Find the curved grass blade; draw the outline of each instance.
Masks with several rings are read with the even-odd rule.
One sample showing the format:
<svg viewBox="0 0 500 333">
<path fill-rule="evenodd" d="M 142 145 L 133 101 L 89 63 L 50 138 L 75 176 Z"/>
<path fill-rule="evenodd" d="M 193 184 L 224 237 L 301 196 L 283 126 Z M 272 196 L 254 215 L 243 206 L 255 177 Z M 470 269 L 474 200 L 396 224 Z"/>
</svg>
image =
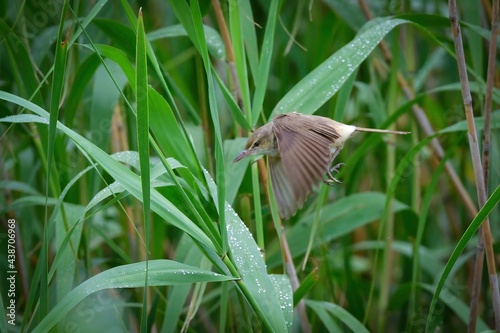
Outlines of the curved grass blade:
<svg viewBox="0 0 500 333">
<path fill-rule="evenodd" d="M 313 248 L 317 247 L 343 235 L 347 234 L 355 229 L 380 218 L 384 208 L 385 196 L 383 193 L 373 192 L 365 192 L 351 195 L 341 199 L 323 207 L 321 211 L 319 220 L 321 221 L 318 232 L 318 239 L 315 240 Z M 314 219 L 314 214 L 309 214 L 301 221 L 287 231 L 287 238 L 293 257 L 303 254 L 307 250 L 308 241 L 311 231 L 311 225 Z M 267 263 L 269 268 L 275 267 L 281 263 L 281 253 L 279 249 L 279 244 L 276 242 L 267 247 Z M 393 205 L 394 213 L 408 208 L 408 206 L 398 201 L 394 201 Z"/>
<path fill-rule="evenodd" d="M 278 15 L 278 9 L 281 1 L 271 1 L 268 17 L 268 21 L 266 22 L 266 26 L 259 62 L 256 81 L 258 83 L 256 89 L 252 103 L 252 122 L 254 126 L 259 118 L 258 116 L 261 111 L 267 86 L 268 85 L 260 83 L 268 83 L 270 65 L 272 56 L 272 50 L 274 46 L 274 37 Z"/>
<path fill-rule="evenodd" d="M 146 241 L 146 254 L 148 251 L 149 241 L 148 237 L 149 231 L 150 186 L 150 182 L 149 125 L 149 113 L 147 59 L 145 41 L 145 35 L 143 21 L 142 12 L 140 9 L 137 24 L 136 59 L 136 78 L 135 87 L 137 110 L 137 135 L 141 177 L 142 198 L 143 210 L 143 217 L 145 225 Z"/>
<path fill-rule="evenodd" d="M 331 316 L 335 317 L 347 326 L 354 332 L 361 333 L 369 333 L 365 326 L 360 322 L 351 314 L 347 311 L 341 307 L 335 304 L 327 302 L 306 300 L 305 303 L 319 315 L 321 319 L 325 324 L 328 322 L 324 316 L 327 314 Z M 331 333 L 332 332 L 336 331 L 336 327 L 327 327 Z"/>
<path fill-rule="evenodd" d="M 19 91 L 19 95 L 31 96 L 30 99 L 36 104 L 42 106 L 45 104 L 39 88 L 39 84 L 35 76 L 36 71 L 33 67 L 32 61 L 23 41 L 17 35 L 13 33 L 11 29 L 2 18 L 0 20 L 0 38 L 2 38 L 2 47 L 6 50 L 4 51 L 10 62 L 10 67 L 13 73 L 15 80 L 19 87 L 24 87 L 24 91 Z M 57 36 L 56 30 L 53 35 Z"/>
<path fill-rule="evenodd" d="M 146 262 L 137 263 L 119 266 L 112 268 L 90 278 L 79 285 L 64 297 L 47 315 L 34 329 L 32 332 L 47 332 L 59 322 L 76 306 L 86 297 L 100 290 L 114 288 L 138 288 L 143 287 L 146 277 Z M 169 260 L 159 259 L 159 260 L 149 260 L 147 273 L 149 286 L 163 286 L 189 284 L 200 282 L 218 282 L 234 280 L 233 277 L 222 275 L 206 270 Z"/>
<path fill-rule="evenodd" d="M 244 27 L 247 27 L 248 30 L 253 30 L 255 29 L 253 24 L 247 24 L 242 26 L 241 21 L 242 17 L 240 12 L 246 7 L 248 1 L 239 1 L 231 0 L 228 7 L 230 38 L 233 50 L 233 54 L 234 58 L 228 65 L 231 71 L 236 70 L 238 83 L 233 82 L 233 90 L 238 89 L 241 96 L 242 109 L 240 112 L 242 117 L 246 116 L 245 121 L 252 125 L 251 116 L 251 97 L 249 83 L 249 69 L 252 70 L 257 68 L 258 60 L 256 39 L 250 40 L 246 40 L 243 35 Z M 252 58 L 249 54 L 248 63 L 245 54 L 245 49 L 249 49 L 255 47 Z M 249 16 L 247 18 L 252 16 L 251 11 L 246 12 Z"/>
<path fill-rule="evenodd" d="M 376 20 L 368 22 L 364 27 L 364 32 L 360 34 L 352 41 L 334 54 L 320 65 L 291 89 L 280 101 L 275 107 L 270 118 L 279 114 L 294 112 L 298 112 L 306 114 L 312 114 L 316 111 L 337 92 L 340 88 L 380 42 L 394 27 L 404 23 L 409 23 L 406 20 L 389 18 L 382 21 Z"/>
<path fill-rule="evenodd" d="M 131 87 L 135 89 L 136 74 L 136 70 L 127 57 L 126 53 L 122 50 L 110 45 L 96 44 L 92 45 L 82 44 L 81 46 L 89 49 L 90 51 L 98 53 L 100 56 L 105 57 L 110 59 L 119 65 L 126 77 Z"/>
<path fill-rule="evenodd" d="M 303 279 L 299 287 L 294 293 L 293 296 L 293 303 L 294 307 L 303 299 L 316 284 L 318 280 L 319 276 L 318 271 L 318 267 L 315 267 L 307 276 L 305 279 Z"/>
<path fill-rule="evenodd" d="M 91 22 L 97 27 L 106 35 L 113 41 L 113 45 L 121 50 L 132 58 L 136 53 L 136 45 L 131 42 L 136 40 L 137 22 L 136 23 L 136 30 L 135 30 L 128 26 L 120 22 L 114 20 L 101 18 L 96 18 Z"/>
<path fill-rule="evenodd" d="M 287 275 L 283 274 L 270 274 L 269 277 L 274 285 L 276 291 L 278 295 L 278 299 L 280 303 L 284 318 L 287 325 L 288 332 L 291 332 L 293 320 L 293 311 L 294 305 L 293 298 L 293 290 L 291 284 L 290 279 Z"/>
<path fill-rule="evenodd" d="M 230 205 L 226 204 L 225 210 L 226 224 L 227 229 L 229 250 L 231 261 L 228 266 L 231 269 L 234 264 L 232 271 L 235 277 L 238 273 L 241 278 L 237 283 L 238 288 L 250 304 L 260 320 L 266 331 L 279 332 L 286 332 L 289 325 L 286 321 L 288 317 L 287 312 L 288 306 L 283 307 L 284 311 L 281 311 L 283 304 L 283 299 L 287 296 L 283 294 L 283 289 L 279 294 L 276 289 L 277 285 L 273 282 L 267 273 L 265 264 L 262 255 L 249 230 Z M 216 196 L 216 186 L 210 176 L 207 173 L 206 177 L 208 186 L 214 197 Z M 292 293 L 290 288 L 290 294 L 289 299 L 292 303 Z M 228 258 L 226 258 L 224 263 L 228 264 Z"/>
<path fill-rule="evenodd" d="M 470 309 L 464 302 L 449 289 L 443 289 L 444 292 L 439 295 L 440 301 L 445 304 L 463 321 L 464 325 L 467 325 L 469 321 L 469 317 Z M 489 330 L 488 325 L 480 318 L 478 318 L 476 326 L 476 332 L 494 332 L 493 330 Z M 431 294 L 435 293 L 435 286 L 426 284 L 417 285 Z"/>
<path fill-rule="evenodd" d="M 213 76 L 216 80 L 228 107 L 235 120 L 236 120 L 241 127 L 247 130 L 252 130 L 252 128 L 245 117 L 228 89 L 215 70 L 212 65 Z"/>
<path fill-rule="evenodd" d="M 217 201 L 219 213 L 220 231 L 222 247 L 222 253 L 225 255 L 228 249 L 227 230 L 225 225 L 226 221 L 225 214 L 225 169 L 223 151 L 223 146 L 221 130 L 219 120 L 219 113 L 214 81 L 205 36 L 203 30 L 202 18 L 198 1 L 192 1 L 190 13 L 192 22 L 194 33 L 189 35 L 199 51 L 202 58 L 207 78 L 209 102 L 209 106 L 216 139 L 215 144 L 216 175 L 217 185 Z M 182 23 L 189 23 L 190 21 Z"/>
<path fill-rule="evenodd" d="M 45 196 L 48 198 L 51 191 L 54 196 L 59 196 L 60 190 L 57 179 L 54 174 L 57 168 L 53 168 L 56 133 L 59 112 L 65 79 L 66 62 L 68 46 L 68 42 L 67 38 L 64 34 L 64 18 L 68 8 L 68 1 L 64 1 L 59 27 L 58 36 L 57 40 L 51 91 L 48 139 L 46 148 L 47 150 L 47 168 Z M 39 263 L 42 267 L 40 278 L 40 316 L 45 316 L 48 310 L 49 299 L 48 298 L 48 261 L 43 259 Z M 49 253 L 49 248 L 50 238 L 49 231 L 50 227 L 49 223 L 48 210 L 46 205 L 44 213 L 44 227 L 42 245 L 42 258 Z M 63 209 L 63 219 L 66 231 L 69 229 Z M 58 283 L 57 293 L 60 294 L 65 292 Z M 58 232 L 55 236 L 62 237 Z M 59 233 L 62 230 L 58 229 Z"/>
<path fill-rule="evenodd" d="M 500 202 L 500 185 L 499 185 L 478 213 L 465 232 L 460 239 L 451 255 L 437 284 L 429 309 L 428 318 L 432 317 L 435 307 L 441 291 L 454 265 L 469 241 L 485 219 L 491 212 L 496 205 Z M 426 326 L 426 332 L 429 331 L 431 321 L 428 320 Z"/>
<path fill-rule="evenodd" d="M 148 284 L 149 264 L 148 255 L 150 251 L 150 208 L 151 204 L 150 163 L 149 130 L 149 116 L 148 83 L 147 61 L 146 48 L 146 40 L 143 21 L 142 10 L 140 8 L 137 23 L 136 56 L 136 76 L 135 87 L 137 110 L 136 112 L 137 140 L 139 154 L 142 196 L 142 206 L 143 204 L 142 217 L 144 226 L 145 240 L 145 251 L 146 255 L 142 313 L 141 314 L 141 332 L 147 332 L 148 292 Z"/>
<path fill-rule="evenodd" d="M 248 229 L 231 207 L 226 205 L 227 230 L 230 252 L 234 263 L 241 277 L 241 281 L 238 281 L 238 285 L 267 330 L 275 332 L 287 332 L 289 325 L 286 321 L 285 315 L 282 309 L 282 301 L 285 296 L 279 297 L 283 290 L 279 291 L 267 273 L 264 261 L 258 247 Z M 290 309 L 293 300 L 291 288 L 290 287 L 288 297 Z M 284 309 L 289 309 L 287 304 Z"/>
<path fill-rule="evenodd" d="M 169 79 L 165 69 L 160 64 L 152 48 L 151 44 L 147 40 L 146 48 L 148 59 L 150 62 L 151 74 L 156 76 L 160 83 L 160 85 L 166 95 L 166 99 L 171 108 L 174 112 L 175 116 L 179 121 L 178 123 L 180 128 L 184 134 L 184 137 L 189 137 L 189 133 L 183 121 L 180 121 L 182 117 L 171 92 L 172 88 L 175 92 L 178 88 L 173 81 Z M 203 169 L 196 153 L 196 150 L 191 140 L 188 140 L 189 146 L 189 153 L 196 166 L 193 172 L 196 173 L 197 178 L 202 179 Z M 196 111 L 194 109 L 189 101 L 183 96 L 185 95 L 179 92 L 178 96 L 183 104 L 185 104 L 187 111 L 193 122 L 197 125 L 201 122 Z M 120 0 L 122 7 L 125 12 L 131 26 L 135 29 L 137 24 L 137 19 L 129 3 L 125 0 Z"/>
<path fill-rule="evenodd" d="M 447 149 L 445 156 L 441 160 L 438 166 L 434 171 L 432 178 L 427 187 L 426 192 L 422 201 L 418 224 L 416 237 L 415 239 L 413 253 L 412 278 L 410 293 L 409 309 L 408 313 L 410 317 L 417 303 L 417 289 L 416 289 L 419 271 L 420 257 L 420 247 L 422 243 L 425 228 L 427 224 L 427 218 L 430 208 L 430 204 L 441 174 L 444 168 L 446 162 L 455 149 L 459 142 L 457 139 L 451 148 Z M 408 325 L 412 321 L 408 320 Z"/>
<path fill-rule="evenodd" d="M 57 127 L 72 139 L 79 148 L 90 156 L 99 164 L 130 193 L 136 198 L 141 199 L 140 182 L 137 175 L 107 154 L 101 149 L 85 138 L 67 127 L 61 123 L 57 121 Z M 163 218 L 171 224 L 186 232 L 200 242 L 208 246 L 209 248 L 214 249 L 214 245 L 202 230 L 168 200 L 157 191 L 152 188 L 151 195 L 151 208 Z M 41 116 L 46 120 L 50 117 L 46 111 L 34 104 L 24 99 L 6 92 L 0 91 L 0 99 L 8 101 L 26 108 Z"/>
<path fill-rule="evenodd" d="M 203 25 L 203 29 L 205 34 L 205 38 L 207 45 L 209 53 L 218 60 L 222 60 L 226 57 L 224 44 L 220 35 L 218 31 L 207 25 Z M 149 41 L 157 40 L 163 38 L 170 38 L 174 37 L 189 36 L 183 26 L 179 24 L 161 28 L 147 34 L 147 37 Z"/>
<path fill-rule="evenodd" d="M 165 315 L 161 329 L 161 333 L 173 333 L 177 331 L 177 327 L 186 299 L 187 299 L 192 286 L 188 285 L 178 285 L 168 288 L 168 291 Z M 175 261 L 197 266 L 202 262 L 203 254 L 190 237 L 183 235 L 176 250 Z"/>
</svg>

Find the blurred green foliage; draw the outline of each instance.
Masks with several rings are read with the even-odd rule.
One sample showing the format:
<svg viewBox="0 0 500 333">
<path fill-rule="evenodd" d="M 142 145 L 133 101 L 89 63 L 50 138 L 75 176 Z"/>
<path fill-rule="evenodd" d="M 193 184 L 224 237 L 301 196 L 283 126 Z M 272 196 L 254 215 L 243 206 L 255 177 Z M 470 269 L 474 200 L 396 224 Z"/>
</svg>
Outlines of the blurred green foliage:
<svg viewBox="0 0 500 333">
<path fill-rule="evenodd" d="M 229 1 L 220 3 L 233 52 L 229 51 L 211 1 L 6 1 L 0 3 L 0 131 L 1 135 L 0 268 L 3 274 L 9 271 L 8 240 L 9 219 L 16 220 L 16 327 L 7 323 L 8 284 L 1 284 L 0 329 L 11 331 L 131 331 L 192 332 L 297 331 L 301 326 L 292 305 L 303 297 L 312 332 L 356 331 L 419 332 L 424 330 L 463 331 L 469 319 L 470 284 L 477 237 L 465 232 L 473 219 L 433 152 L 411 109 L 418 104 L 424 110 L 470 198 L 476 198 L 464 113 L 446 2 L 437 0 L 401 1 L 369 1 L 373 19 L 367 19 L 358 2 L 343 0 L 305 1 Z M 391 127 L 412 132 L 411 136 L 397 137 L 361 133 L 347 143 L 337 159 L 345 164 L 339 176 L 343 183 L 332 188 L 322 184 L 293 218 L 283 223 L 301 288 L 295 296 L 284 266 L 280 225 L 266 196 L 265 168 L 251 161 L 231 162 L 244 145 L 249 130 L 266 122 L 278 113 L 294 111 L 327 116 L 345 123 L 377 128 Z M 484 3 L 472 5 L 465 1 L 459 4 L 477 128 L 482 130 L 490 19 Z M 499 112 L 494 110 L 491 125 L 489 194 L 500 184 Z M 477 329 L 482 331 L 495 326 L 485 275 Z M 486 208 L 492 222 L 499 220 L 498 195 L 492 196 Z M 444 269 L 452 272 L 440 293 L 434 291 Z M 397 75 L 404 77 L 415 97 L 408 99 Z M 495 87 L 492 110 L 498 109 L 500 94 Z M 464 249 L 454 262 L 447 263 L 453 250 Z M 390 63 L 379 46 L 382 39 L 391 55 Z M 432 315 L 427 316 L 432 297 L 439 301 Z M 493 239 L 500 237 L 497 223 L 492 223 Z"/>
</svg>

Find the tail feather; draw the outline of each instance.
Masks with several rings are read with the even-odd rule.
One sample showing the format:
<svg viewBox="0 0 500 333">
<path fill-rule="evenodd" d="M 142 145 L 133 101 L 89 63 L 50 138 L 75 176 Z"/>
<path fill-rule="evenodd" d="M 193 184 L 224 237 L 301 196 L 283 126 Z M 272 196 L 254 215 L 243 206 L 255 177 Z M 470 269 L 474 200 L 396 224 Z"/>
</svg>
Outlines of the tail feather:
<svg viewBox="0 0 500 333">
<path fill-rule="evenodd" d="M 374 129 L 370 128 L 356 127 L 355 131 L 368 132 L 382 133 L 391 134 L 396 134 L 400 135 L 409 134 L 412 132 L 398 131 L 389 130 L 381 129 Z"/>
</svg>

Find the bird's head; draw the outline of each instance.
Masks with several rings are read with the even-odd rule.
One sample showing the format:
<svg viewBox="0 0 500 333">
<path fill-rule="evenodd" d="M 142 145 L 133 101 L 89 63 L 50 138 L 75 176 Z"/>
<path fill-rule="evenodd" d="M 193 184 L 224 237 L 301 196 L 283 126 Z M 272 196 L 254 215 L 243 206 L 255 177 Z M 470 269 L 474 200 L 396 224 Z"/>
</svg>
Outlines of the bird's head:
<svg viewBox="0 0 500 333">
<path fill-rule="evenodd" d="M 233 163 L 235 163 L 247 156 L 252 155 L 264 155 L 275 156 L 279 155 L 278 147 L 277 145 L 275 136 L 272 129 L 272 122 L 271 122 L 257 129 L 250 137 L 247 142 L 243 151 L 234 159 Z"/>
</svg>

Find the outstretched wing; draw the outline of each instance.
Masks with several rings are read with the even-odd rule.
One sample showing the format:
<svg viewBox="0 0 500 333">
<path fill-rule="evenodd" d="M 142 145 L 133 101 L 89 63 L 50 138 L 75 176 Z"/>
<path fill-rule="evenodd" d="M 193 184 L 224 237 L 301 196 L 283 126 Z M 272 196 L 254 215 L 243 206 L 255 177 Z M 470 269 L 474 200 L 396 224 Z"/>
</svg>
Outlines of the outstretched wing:
<svg viewBox="0 0 500 333">
<path fill-rule="evenodd" d="M 302 203 L 298 203 L 294 194 L 282 161 L 280 157 L 268 157 L 269 168 L 271 181 L 274 194 L 278 208 L 279 214 L 283 219 L 287 219 L 294 215 L 298 208 L 302 208 Z"/>
<path fill-rule="evenodd" d="M 305 116 L 297 113 L 279 115 L 273 121 L 273 131 L 277 139 L 280 158 L 270 159 L 270 170 L 273 187 L 280 214 L 285 219 L 293 215 L 297 209 L 301 207 L 314 186 L 328 170 L 331 159 L 331 146 L 340 135 L 332 128 L 323 122 L 314 121 L 314 117 Z"/>
</svg>

